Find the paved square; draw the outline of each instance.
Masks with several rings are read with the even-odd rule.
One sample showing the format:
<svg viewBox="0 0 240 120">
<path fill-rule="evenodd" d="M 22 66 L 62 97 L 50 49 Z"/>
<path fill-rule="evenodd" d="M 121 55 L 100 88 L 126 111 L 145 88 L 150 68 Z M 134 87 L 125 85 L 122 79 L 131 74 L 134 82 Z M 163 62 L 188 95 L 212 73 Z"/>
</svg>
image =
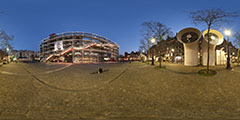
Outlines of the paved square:
<svg viewBox="0 0 240 120">
<path fill-rule="evenodd" d="M 139 120 L 177 119 L 197 119 L 201 120 L 212 119 L 240 119 L 240 69 L 237 67 L 232 71 L 225 70 L 224 66 L 213 67 L 211 68 L 217 70 L 217 75 L 210 77 L 198 76 L 197 71 L 205 67 L 185 67 L 180 64 L 165 64 L 167 69 L 158 70 L 148 64 L 137 62 L 131 63 L 103 64 L 90 64 L 86 65 L 76 64 L 57 64 L 35 63 L 21 63 L 5 65 L 0 67 L 0 119 L 7 120 L 22 120 L 26 119 L 33 120 L 40 120 L 44 119 L 55 120 L 100 119 L 108 119 L 119 120 L 123 119 L 132 120 Z M 102 67 L 106 71 L 102 74 L 92 74 Z"/>
</svg>

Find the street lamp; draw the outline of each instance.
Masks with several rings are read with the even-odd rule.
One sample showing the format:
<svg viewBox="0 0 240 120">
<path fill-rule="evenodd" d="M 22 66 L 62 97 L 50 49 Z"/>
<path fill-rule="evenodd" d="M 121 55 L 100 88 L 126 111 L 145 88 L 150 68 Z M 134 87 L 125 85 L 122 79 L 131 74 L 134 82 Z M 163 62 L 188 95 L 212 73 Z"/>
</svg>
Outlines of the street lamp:
<svg viewBox="0 0 240 120">
<path fill-rule="evenodd" d="M 153 51 L 153 46 L 151 51 L 152 53 L 152 64 L 150 65 L 154 65 L 154 59 L 153 54 L 154 56 Z M 156 40 L 157 39 L 153 38 L 151 40 L 152 45 L 155 44 Z"/>
<path fill-rule="evenodd" d="M 9 63 L 9 51 L 10 51 L 9 47 L 6 48 L 7 54 L 7 63 Z"/>
<path fill-rule="evenodd" d="M 153 45 L 156 41 L 156 39 L 154 38 L 153 39 L 152 37 L 151 42 Z"/>
<path fill-rule="evenodd" d="M 227 43 L 228 49 L 227 62 L 227 67 L 226 68 L 230 70 L 231 69 L 230 58 L 230 54 L 229 45 L 230 41 L 229 43 L 229 38 L 231 34 L 231 31 L 229 30 L 225 30 L 224 32 L 227 37 L 228 45 Z"/>
<path fill-rule="evenodd" d="M 172 48 L 171 50 L 172 52 L 172 61 L 174 64 L 175 58 L 174 57 L 174 53 L 175 49 Z"/>
<path fill-rule="evenodd" d="M 6 51 L 9 52 L 9 48 L 7 46 Z"/>
</svg>

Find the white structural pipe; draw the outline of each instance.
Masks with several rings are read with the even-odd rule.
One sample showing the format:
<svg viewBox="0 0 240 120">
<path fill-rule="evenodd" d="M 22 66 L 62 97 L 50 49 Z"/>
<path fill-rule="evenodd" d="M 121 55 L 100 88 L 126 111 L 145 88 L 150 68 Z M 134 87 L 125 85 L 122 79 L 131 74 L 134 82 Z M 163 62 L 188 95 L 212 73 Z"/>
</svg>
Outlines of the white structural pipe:
<svg viewBox="0 0 240 120">
<path fill-rule="evenodd" d="M 201 33 L 198 29 L 194 28 L 184 28 L 186 29 L 182 29 L 177 35 L 177 38 L 179 42 L 183 43 L 184 47 L 184 65 L 187 66 L 197 66 L 198 64 L 198 56 L 199 44 L 199 40 L 201 37 Z"/>
<path fill-rule="evenodd" d="M 209 53 L 209 66 L 215 66 L 216 62 L 216 46 L 222 44 L 223 42 L 223 36 L 219 31 L 212 29 L 211 29 L 209 33 L 210 38 Z M 202 61 L 204 66 L 208 65 L 207 64 L 208 50 L 208 38 L 207 31 L 209 30 L 205 30 L 203 33 L 203 37 L 204 39 L 202 45 Z"/>
<path fill-rule="evenodd" d="M 191 44 L 184 44 L 184 65 L 187 66 L 197 66 L 198 64 L 198 51 L 199 47 L 198 46 L 198 42 L 195 42 Z"/>
</svg>

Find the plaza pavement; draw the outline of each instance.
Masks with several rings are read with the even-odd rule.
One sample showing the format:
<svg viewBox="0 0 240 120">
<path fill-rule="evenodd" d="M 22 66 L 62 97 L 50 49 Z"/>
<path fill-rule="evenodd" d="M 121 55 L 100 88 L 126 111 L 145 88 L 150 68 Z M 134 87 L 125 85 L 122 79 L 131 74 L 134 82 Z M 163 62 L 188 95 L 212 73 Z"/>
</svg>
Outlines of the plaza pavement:
<svg viewBox="0 0 240 120">
<path fill-rule="evenodd" d="M 197 71 L 205 67 L 186 67 L 180 64 L 164 64 L 167 68 L 158 70 L 148 64 L 137 62 L 131 63 L 103 64 L 88 64 L 84 65 L 74 64 L 62 64 L 28 63 L 23 63 L 11 64 L 0 66 L 0 120 L 77 120 L 81 119 L 85 120 L 106 120 L 110 119 L 115 120 L 157 120 L 161 119 L 166 120 L 177 120 L 181 119 L 186 120 L 210 120 L 214 119 L 219 120 L 240 120 L 240 67 L 235 67 L 233 71 L 224 70 L 224 66 L 210 67 L 217 71 L 217 75 L 210 77 L 198 76 Z M 102 68 L 106 71 L 101 74 L 94 74 L 98 68 Z"/>
</svg>

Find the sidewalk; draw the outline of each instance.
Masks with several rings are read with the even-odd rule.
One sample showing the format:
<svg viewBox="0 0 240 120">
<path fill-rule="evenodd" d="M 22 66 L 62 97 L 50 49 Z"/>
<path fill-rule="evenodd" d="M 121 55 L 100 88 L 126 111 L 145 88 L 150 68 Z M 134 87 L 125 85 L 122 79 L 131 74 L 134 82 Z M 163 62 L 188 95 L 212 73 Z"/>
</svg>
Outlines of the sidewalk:
<svg viewBox="0 0 240 120">
<path fill-rule="evenodd" d="M 198 74 L 198 71 L 204 69 L 206 69 L 206 66 L 184 66 L 183 64 L 173 63 L 167 63 L 164 62 L 163 61 L 162 66 L 166 66 L 166 69 L 165 70 L 176 73 L 181 74 Z M 220 71 L 225 70 L 225 66 L 221 66 L 223 65 L 219 66 L 210 66 L 209 68 L 216 71 Z M 157 62 L 156 61 L 154 66 L 159 66 L 159 63 Z M 151 63 L 149 64 L 148 62 L 148 65 L 151 65 Z"/>
</svg>

